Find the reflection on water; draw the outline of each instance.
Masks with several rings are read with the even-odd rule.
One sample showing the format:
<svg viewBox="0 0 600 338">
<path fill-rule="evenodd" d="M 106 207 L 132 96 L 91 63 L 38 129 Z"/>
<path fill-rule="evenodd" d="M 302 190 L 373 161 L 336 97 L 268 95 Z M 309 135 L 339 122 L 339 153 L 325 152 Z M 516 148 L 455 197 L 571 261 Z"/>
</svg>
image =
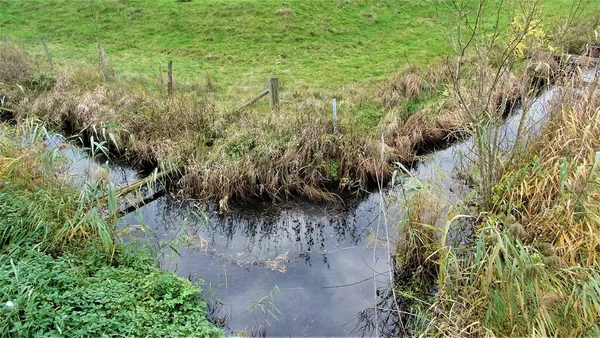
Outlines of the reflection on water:
<svg viewBox="0 0 600 338">
<path fill-rule="evenodd" d="M 225 317 L 225 323 L 232 333 L 267 334 L 271 336 L 287 336 L 322 335 L 339 336 L 348 335 L 356 326 L 359 313 L 377 302 L 377 289 L 389 285 L 388 250 L 379 238 L 383 236 L 382 226 L 379 222 L 379 197 L 375 195 L 353 206 L 344 207 L 298 201 L 275 207 L 268 203 L 233 211 L 222 217 L 212 209 L 202 213 L 193 203 L 175 201 L 163 196 L 145 206 L 136 214 L 132 213 L 121 218 L 121 226 L 130 229 L 134 235 L 159 243 L 177 243 L 176 252 L 167 249 L 162 263 L 163 267 L 195 280 L 201 277 L 204 281 L 204 296 L 214 309 L 219 308 L 219 313 L 213 315 L 215 320 Z M 99 168 L 109 166 L 110 180 L 118 187 L 130 184 L 138 175 L 130 168 L 109 163 L 100 165 L 86 157 L 86 153 L 74 147 L 61 150 L 73 163 L 69 171 L 74 183 L 92 180 Z M 47 139 L 50 148 L 56 147 L 65 140 L 58 136 Z M 145 224 L 151 233 L 147 233 L 137 224 Z"/>
<path fill-rule="evenodd" d="M 184 276 L 201 277 L 206 283 L 204 287 L 213 301 L 224 304 L 219 315 L 227 317 L 227 325 L 233 332 L 265 330 L 269 336 L 334 335 L 348 335 L 354 329 L 359 313 L 377 301 L 376 289 L 389 284 L 387 249 L 379 244 L 370 247 L 366 245 L 376 237 L 377 225 L 374 221 L 379 213 L 378 197 L 374 196 L 349 209 L 298 201 L 277 207 L 267 204 L 232 212 L 223 217 L 209 210 L 207 222 L 194 215 L 198 210 L 190 203 L 181 203 L 162 198 L 144 207 L 141 212 L 144 222 L 160 239 L 174 241 L 181 233 L 182 224 L 186 229 L 184 237 L 192 243 L 179 249 L 179 255 L 171 255 L 163 261 L 163 266 Z M 275 287 L 282 292 L 269 300 L 277 310 L 266 316 L 262 309 L 252 305 L 271 294 Z M 140 223 L 133 214 L 122 219 L 123 224 Z"/>
<path fill-rule="evenodd" d="M 114 184 L 116 188 L 122 187 L 132 183 L 138 176 L 137 171 L 113 161 L 108 161 L 105 157 L 99 156 L 94 160 L 90 159 L 87 151 L 71 144 L 67 139 L 60 135 L 53 134 L 44 139 L 47 145 L 47 149 L 51 150 L 57 148 L 61 149 L 62 154 L 70 161 L 67 174 L 70 175 L 71 181 L 76 185 L 86 182 L 95 181 L 104 175 L 105 171 L 108 175 L 107 179 Z"/>
<path fill-rule="evenodd" d="M 376 306 L 370 307 L 363 310 L 359 314 L 357 323 L 352 333 L 362 336 L 374 337 L 397 337 L 404 336 L 403 324 L 400 320 L 406 320 L 406 315 L 401 315 L 400 310 L 405 308 L 399 299 L 394 298 L 394 294 L 389 283 L 384 287 L 378 289 L 378 293 L 379 297 Z"/>
</svg>

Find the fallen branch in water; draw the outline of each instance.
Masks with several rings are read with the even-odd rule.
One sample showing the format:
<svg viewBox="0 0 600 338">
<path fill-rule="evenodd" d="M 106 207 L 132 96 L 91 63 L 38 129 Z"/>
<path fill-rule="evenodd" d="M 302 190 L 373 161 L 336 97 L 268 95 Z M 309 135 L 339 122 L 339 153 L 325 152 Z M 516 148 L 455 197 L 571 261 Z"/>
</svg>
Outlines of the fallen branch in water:
<svg viewBox="0 0 600 338">
<path fill-rule="evenodd" d="M 117 205 L 116 200 L 117 198 L 126 196 L 166 177 L 176 172 L 176 169 L 172 169 L 161 172 L 155 172 L 147 177 L 136 180 L 131 184 L 114 191 L 110 191 L 97 199 L 99 205 L 113 204 L 115 207 L 110 209 L 115 209 Z M 145 198 L 138 202 L 128 199 L 126 199 L 129 206 L 123 210 L 126 211 L 136 207 L 140 204 L 146 204 L 147 199 L 151 201 L 157 198 L 156 196 L 162 196 L 164 188 L 152 194 L 149 198 Z M 123 214 L 119 207 L 118 209 L 109 211 L 108 218 Z"/>
</svg>

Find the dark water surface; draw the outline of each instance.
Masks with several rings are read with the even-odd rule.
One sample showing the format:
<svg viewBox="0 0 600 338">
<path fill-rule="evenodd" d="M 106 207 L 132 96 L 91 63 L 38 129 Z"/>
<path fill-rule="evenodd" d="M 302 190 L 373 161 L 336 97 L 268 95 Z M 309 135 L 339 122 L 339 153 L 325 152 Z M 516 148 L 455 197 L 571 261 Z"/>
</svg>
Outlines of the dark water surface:
<svg viewBox="0 0 600 338">
<path fill-rule="evenodd" d="M 276 206 L 270 203 L 261 203 L 240 209 L 233 209 L 224 216 L 211 209 L 204 211 L 190 202 L 181 202 L 164 196 L 142 207 L 139 212 L 126 215 L 120 221 L 121 226 L 136 237 L 176 247 L 177 254 L 168 247 L 164 248 L 162 267 L 194 280 L 204 279 L 204 296 L 218 318 L 223 318 L 231 333 L 266 334 L 270 336 L 335 336 L 362 335 L 360 331 L 353 331 L 357 325 L 359 314 L 377 302 L 377 290 L 387 288 L 390 278 L 389 253 L 393 253 L 393 246 L 388 251 L 385 227 L 380 218 L 379 194 L 375 194 L 359 202 L 347 206 L 295 201 Z M 84 151 L 71 147 L 62 151 L 73 161 L 70 171 L 76 182 L 93 179 L 104 164 L 90 160 Z M 137 173 L 130 168 L 109 163 L 110 180 L 118 187 L 129 184 L 137 178 Z M 47 139 L 50 149 L 65 141 L 57 136 Z"/>
<path fill-rule="evenodd" d="M 385 287 L 389 282 L 387 249 L 382 245 L 383 241 L 373 241 L 373 246 L 368 246 L 369 239 L 375 236 L 377 225 L 373 223 L 378 213 L 377 197 L 373 196 L 350 212 L 337 207 L 304 202 L 292 202 L 279 207 L 263 205 L 248 209 L 233 211 L 222 217 L 214 212 L 208 212 L 208 222 L 198 221 L 192 213 L 194 207 L 188 203 L 181 204 L 162 198 L 143 208 L 141 214 L 148 227 L 161 239 L 173 240 L 184 225 L 190 246 L 180 246 L 179 255 L 171 255 L 163 261 L 163 266 L 184 276 L 199 277 L 205 280 L 204 288 L 211 296 L 211 301 L 223 303 L 217 316 L 226 317 L 226 323 L 233 332 L 245 331 L 251 333 L 264 330 L 271 336 L 305 335 L 332 336 L 349 335 L 355 327 L 357 314 L 373 305 L 377 299 L 375 288 Z M 139 222 L 133 214 L 121 220 L 126 224 Z M 264 309 L 255 304 L 262 300 Z M 380 226 L 380 237 L 384 233 Z"/>
</svg>

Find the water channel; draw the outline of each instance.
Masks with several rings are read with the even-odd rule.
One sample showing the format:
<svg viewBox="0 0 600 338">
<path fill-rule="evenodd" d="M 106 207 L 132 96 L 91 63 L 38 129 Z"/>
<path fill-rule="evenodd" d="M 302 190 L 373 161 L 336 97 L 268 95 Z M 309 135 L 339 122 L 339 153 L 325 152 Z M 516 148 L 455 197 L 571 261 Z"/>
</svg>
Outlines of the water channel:
<svg viewBox="0 0 600 338">
<path fill-rule="evenodd" d="M 408 175 L 400 175 L 394 187 L 387 187 L 383 194 L 376 192 L 361 200 L 345 205 L 315 203 L 297 200 L 278 205 L 264 202 L 233 209 L 222 216 L 214 208 L 202 209 L 191 202 L 183 202 L 164 196 L 121 218 L 120 226 L 136 237 L 149 240 L 156 244 L 174 243 L 175 251 L 165 245 L 161 263 L 163 268 L 195 281 L 203 279 L 204 297 L 210 305 L 214 321 L 223 321 L 229 333 L 235 335 L 245 332 L 249 335 L 288 336 L 357 336 L 374 334 L 360 330 L 362 314 L 377 304 L 383 292 L 390 284 L 390 255 L 394 252 L 395 234 L 393 227 L 402 211 L 402 197 L 408 186 L 425 186 L 438 201 L 453 206 L 468 190 L 459 174 L 474 155 L 473 140 L 467 139 L 448 148 L 423 157 Z M 507 149 L 513 146 L 521 122 L 530 136 L 541 130 L 553 98 L 557 97 L 561 89 L 556 87 L 544 92 L 533 101 L 528 111 L 518 110 L 497 130 Z M 73 160 L 72 173 L 90 173 L 99 164 L 89 159 L 85 153 L 73 147 L 62 151 Z M 126 185 L 138 177 L 136 170 L 116 164 L 109 164 L 111 179 L 116 185 Z M 57 137 L 49 140 L 50 148 L 63 141 Z M 380 216 L 383 209 L 387 211 L 386 218 Z"/>
</svg>

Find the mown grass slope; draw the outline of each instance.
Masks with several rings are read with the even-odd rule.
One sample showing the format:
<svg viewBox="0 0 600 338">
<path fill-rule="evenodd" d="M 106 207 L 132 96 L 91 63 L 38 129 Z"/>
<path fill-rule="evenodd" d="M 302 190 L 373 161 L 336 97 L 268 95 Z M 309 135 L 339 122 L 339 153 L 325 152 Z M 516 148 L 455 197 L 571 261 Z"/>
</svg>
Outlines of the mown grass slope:
<svg viewBox="0 0 600 338">
<path fill-rule="evenodd" d="M 263 87 L 269 76 L 280 76 L 287 91 L 301 91 L 309 89 L 335 89 L 347 84 L 394 73 L 407 63 L 428 64 L 437 57 L 447 54 L 449 49 L 445 34 L 453 29 L 450 9 L 444 4 L 434 1 L 350 0 L 340 1 L 258 1 L 196 0 L 189 2 L 170 0 L 153 0 L 147 1 L 125 0 L 91 1 L 55 0 L 51 1 L 0 1 L 0 32 L 17 38 L 29 49 L 42 53 L 40 38 L 45 36 L 57 63 L 96 61 L 98 44 L 103 46 L 117 71 L 145 75 L 154 78 L 165 72 L 167 59 L 174 60 L 175 76 L 180 80 L 204 79 L 208 75 L 225 91 L 239 97 L 241 93 Z M 544 14 L 553 18 L 568 10 L 572 1 L 544 1 Z"/>
<path fill-rule="evenodd" d="M 335 88 L 347 83 L 394 72 L 407 60 L 423 63 L 443 53 L 446 47 L 441 34 L 432 34 L 444 27 L 442 18 L 435 12 L 442 7 L 425 1 L 299 1 L 198 1 L 184 2 L 156 0 L 150 1 L 111 1 L 21 1 L 0 3 L 0 31 L 24 39 L 29 47 L 41 50 L 40 37 L 45 36 L 57 60 L 61 62 L 77 61 L 96 57 L 97 44 L 103 45 L 117 70 L 152 76 L 156 76 L 161 62 L 164 71 L 167 59 L 173 59 L 177 76 L 181 79 L 210 75 L 224 87 L 242 88 L 258 81 L 262 87 L 269 75 L 281 75 L 290 89 L 317 88 Z"/>
</svg>

